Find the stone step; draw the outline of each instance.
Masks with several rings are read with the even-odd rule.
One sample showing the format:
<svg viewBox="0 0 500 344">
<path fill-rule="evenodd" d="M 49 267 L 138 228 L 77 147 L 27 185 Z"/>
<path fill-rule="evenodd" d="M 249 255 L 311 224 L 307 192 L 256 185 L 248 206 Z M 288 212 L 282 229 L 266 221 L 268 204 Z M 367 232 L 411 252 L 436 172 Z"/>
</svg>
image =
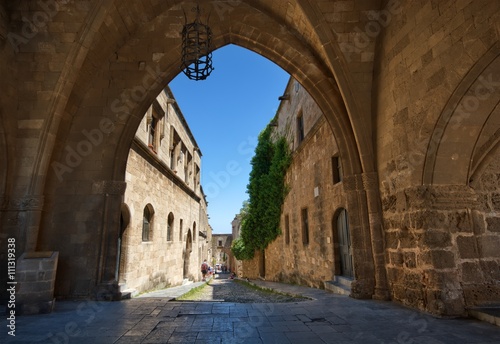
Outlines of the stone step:
<svg viewBox="0 0 500 344">
<path fill-rule="evenodd" d="M 132 296 L 131 292 L 121 292 L 121 300 L 125 300 L 133 298 L 132 297 Z"/>
<path fill-rule="evenodd" d="M 127 288 L 126 284 L 124 283 L 120 283 L 119 286 L 119 290 L 121 294 L 121 298 L 122 300 L 129 299 L 136 296 L 138 294 L 137 290 L 131 288 Z"/>
<path fill-rule="evenodd" d="M 470 317 L 473 317 L 479 320 L 483 321 L 488 322 L 497 326 L 500 326 L 500 305 L 491 305 L 493 306 L 477 307 L 468 309 L 468 313 Z"/>
<path fill-rule="evenodd" d="M 136 289 L 126 289 L 124 290 L 120 290 L 121 295 L 121 299 L 123 300 L 127 299 L 131 299 L 131 298 L 136 296 L 139 294 Z"/>
<path fill-rule="evenodd" d="M 325 289 L 331 292 L 336 294 L 345 295 L 349 296 L 351 292 L 351 284 L 353 280 L 352 278 L 341 276 L 334 276 L 334 280 L 325 282 Z"/>
<path fill-rule="evenodd" d="M 334 276 L 334 282 L 339 285 L 345 287 L 349 289 L 351 288 L 351 284 L 353 280 L 353 278 L 344 276 L 336 276 L 338 275 Z"/>
<path fill-rule="evenodd" d="M 188 285 L 193 283 L 194 282 L 188 279 L 183 279 L 182 285 Z"/>
</svg>

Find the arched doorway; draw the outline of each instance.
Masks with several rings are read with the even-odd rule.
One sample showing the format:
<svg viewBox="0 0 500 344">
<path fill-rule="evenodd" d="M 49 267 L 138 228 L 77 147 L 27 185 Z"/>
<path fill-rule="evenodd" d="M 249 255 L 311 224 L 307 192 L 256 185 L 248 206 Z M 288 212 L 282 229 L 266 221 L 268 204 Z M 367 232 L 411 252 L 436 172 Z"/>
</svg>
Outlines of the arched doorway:
<svg viewBox="0 0 500 344">
<path fill-rule="evenodd" d="M 351 236 L 349 225 L 348 213 L 346 209 L 340 209 L 332 221 L 332 225 L 334 241 L 335 263 L 335 275 L 338 275 L 351 278 L 354 278 L 354 269 L 352 253 Z"/>
<path fill-rule="evenodd" d="M 183 274 L 183 278 L 186 279 L 191 277 L 189 272 L 192 249 L 192 238 L 191 229 L 188 229 L 187 235 L 186 238 L 186 245 L 185 247 L 183 260 L 184 260 Z"/>
</svg>

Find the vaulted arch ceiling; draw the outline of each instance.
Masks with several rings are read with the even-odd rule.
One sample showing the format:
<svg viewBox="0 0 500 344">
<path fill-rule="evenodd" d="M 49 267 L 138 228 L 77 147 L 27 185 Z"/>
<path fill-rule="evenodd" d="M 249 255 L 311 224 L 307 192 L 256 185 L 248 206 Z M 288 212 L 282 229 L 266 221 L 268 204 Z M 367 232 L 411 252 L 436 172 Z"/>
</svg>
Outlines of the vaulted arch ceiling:
<svg viewBox="0 0 500 344">
<path fill-rule="evenodd" d="M 430 140 L 425 159 L 425 165 L 423 173 L 423 184 L 446 184 L 467 185 L 474 180 L 476 175 L 498 148 L 500 139 L 500 89 L 500 45 L 498 42 L 480 59 L 475 64 L 454 91 L 442 112 L 436 124 Z"/>
<path fill-rule="evenodd" d="M 142 3 L 127 1 L 115 2 L 103 0 L 103 6 L 94 9 L 88 17 L 85 32 L 81 39 L 82 44 L 75 56 L 75 63 L 82 65 L 77 73 L 68 71 L 68 78 L 72 79 L 71 92 L 64 95 L 67 99 L 62 124 L 59 128 L 60 151 L 64 145 L 64 133 L 71 132 L 71 126 L 93 117 L 108 116 L 116 122 L 116 113 L 111 105 L 118 100 L 126 100 L 130 116 L 124 116 L 117 120 L 117 125 L 125 125 L 122 136 L 119 140 L 122 153 L 111 155 L 125 161 L 122 157 L 148 105 L 166 84 L 179 73 L 180 49 L 180 32 L 191 7 L 195 6 L 195 2 L 163 1 L 147 7 Z M 290 1 L 285 2 L 243 1 L 226 2 L 214 1 L 206 12 L 210 12 L 210 25 L 213 29 L 215 49 L 230 44 L 236 44 L 254 51 L 275 62 L 301 82 L 316 100 L 329 120 L 342 153 L 347 173 L 360 173 L 373 167 L 372 157 L 369 151 L 364 154 L 359 154 L 359 149 L 371 150 L 368 138 L 364 143 L 356 142 L 356 138 L 369 137 L 360 124 L 356 129 L 355 122 L 364 123 L 361 119 L 350 118 L 347 112 L 344 99 L 331 70 L 332 52 L 324 49 L 323 41 L 318 38 L 313 25 L 297 3 Z M 146 72 L 159 80 L 147 86 L 132 99 L 124 90 L 132 91 L 144 84 Z M 117 164 L 116 177 L 124 172 L 124 162 Z M 349 95 L 352 100 L 352 92 L 343 92 Z"/>
</svg>

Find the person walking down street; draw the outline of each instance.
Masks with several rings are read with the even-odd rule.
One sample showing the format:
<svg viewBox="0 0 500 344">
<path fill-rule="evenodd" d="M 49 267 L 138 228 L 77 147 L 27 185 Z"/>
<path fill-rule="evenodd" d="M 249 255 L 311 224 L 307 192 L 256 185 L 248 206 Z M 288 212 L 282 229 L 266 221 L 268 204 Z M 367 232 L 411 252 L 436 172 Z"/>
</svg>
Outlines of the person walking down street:
<svg viewBox="0 0 500 344">
<path fill-rule="evenodd" d="M 206 281 L 206 276 L 208 269 L 209 268 L 207 263 L 205 259 L 201 266 L 201 270 L 203 278 L 202 281 Z"/>
</svg>

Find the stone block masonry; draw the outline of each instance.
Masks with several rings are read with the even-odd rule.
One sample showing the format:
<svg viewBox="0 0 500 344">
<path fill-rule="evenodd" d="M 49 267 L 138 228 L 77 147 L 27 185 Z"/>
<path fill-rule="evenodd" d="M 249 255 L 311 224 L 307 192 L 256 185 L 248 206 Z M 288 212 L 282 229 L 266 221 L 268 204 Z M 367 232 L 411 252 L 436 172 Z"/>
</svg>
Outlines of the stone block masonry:
<svg viewBox="0 0 500 344">
<path fill-rule="evenodd" d="M 30 252 L 22 254 L 18 260 L 17 264 L 16 279 L 18 283 L 16 290 L 16 314 L 27 314 L 50 313 L 55 305 L 54 292 L 58 259 L 58 252 L 49 252 Z"/>
</svg>

